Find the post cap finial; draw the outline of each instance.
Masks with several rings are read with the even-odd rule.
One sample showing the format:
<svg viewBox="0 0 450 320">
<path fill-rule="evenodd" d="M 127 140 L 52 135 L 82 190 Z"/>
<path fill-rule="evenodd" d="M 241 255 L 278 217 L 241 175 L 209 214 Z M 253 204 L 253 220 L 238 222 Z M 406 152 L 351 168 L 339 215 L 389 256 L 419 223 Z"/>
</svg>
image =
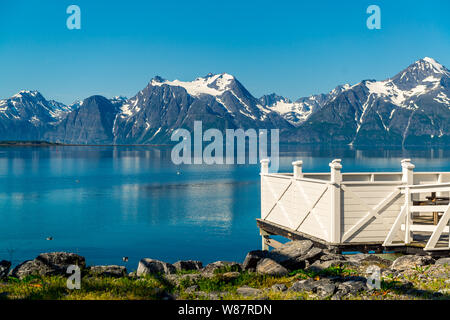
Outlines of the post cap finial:
<svg viewBox="0 0 450 320">
<path fill-rule="evenodd" d="M 303 161 L 302 160 L 299 160 L 292 162 L 292 165 L 295 166 L 302 166 L 303 165 Z"/>
<path fill-rule="evenodd" d="M 260 164 L 268 164 L 270 161 L 270 159 L 262 159 L 261 161 L 260 159 Z"/>
<path fill-rule="evenodd" d="M 415 167 L 415 165 L 411 163 L 411 159 L 403 159 L 402 161 L 401 159 L 401 164 L 403 168 L 410 169 L 414 169 Z"/>
<path fill-rule="evenodd" d="M 335 159 L 328 165 L 332 168 L 337 169 L 341 169 L 342 167 L 341 161 L 343 160 L 340 159 Z"/>
</svg>

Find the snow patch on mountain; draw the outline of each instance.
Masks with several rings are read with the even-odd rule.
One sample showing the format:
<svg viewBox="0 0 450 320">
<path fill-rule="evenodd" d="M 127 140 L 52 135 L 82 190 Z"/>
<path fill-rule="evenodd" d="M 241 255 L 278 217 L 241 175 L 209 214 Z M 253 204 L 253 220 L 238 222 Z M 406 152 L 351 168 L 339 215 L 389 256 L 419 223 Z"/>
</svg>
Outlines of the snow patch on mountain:
<svg viewBox="0 0 450 320">
<path fill-rule="evenodd" d="M 188 82 L 177 80 L 172 81 L 156 79 L 152 79 L 151 85 L 156 86 L 160 86 L 165 85 L 183 87 L 191 96 L 198 97 L 202 95 L 220 96 L 221 95 L 230 88 L 230 85 L 235 78 L 231 75 L 226 73 L 220 74 L 209 74 L 205 77 L 200 77 L 192 81 Z"/>
</svg>

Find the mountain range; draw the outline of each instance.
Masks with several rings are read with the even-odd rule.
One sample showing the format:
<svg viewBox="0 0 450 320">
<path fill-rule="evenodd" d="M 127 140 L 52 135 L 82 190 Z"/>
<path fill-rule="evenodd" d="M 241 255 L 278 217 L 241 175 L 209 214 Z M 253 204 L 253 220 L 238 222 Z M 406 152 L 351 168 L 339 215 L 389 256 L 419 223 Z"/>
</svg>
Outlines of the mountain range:
<svg viewBox="0 0 450 320">
<path fill-rule="evenodd" d="M 433 59 L 426 57 L 415 62 L 393 77 L 382 81 L 364 80 L 354 85 L 345 84 L 338 86 L 330 92 L 302 98 L 292 101 L 275 93 L 256 98 L 233 76 L 227 73 L 207 75 L 188 82 L 176 80 L 170 81 L 157 76 L 150 81 L 147 86 L 131 98 L 117 97 L 110 99 L 97 95 L 69 105 L 46 99 L 37 91 L 21 91 L 8 99 L 0 100 L 0 140 L 36 140 L 72 144 L 147 144 L 168 143 L 172 132 L 179 127 L 192 130 L 194 121 L 201 120 L 204 128 L 231 129 L 243 128 L 268 129 L 279 128 L 281 142 L 313 144 L 388 145 L 450 145 L 450 71 Z"/>
</svg>

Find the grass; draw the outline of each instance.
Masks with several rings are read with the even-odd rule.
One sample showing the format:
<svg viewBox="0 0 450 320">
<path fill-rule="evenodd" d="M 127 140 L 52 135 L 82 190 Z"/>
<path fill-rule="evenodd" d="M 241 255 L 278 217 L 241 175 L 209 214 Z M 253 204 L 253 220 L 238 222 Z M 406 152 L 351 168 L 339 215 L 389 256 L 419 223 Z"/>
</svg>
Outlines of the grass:
<svg viewBox="0 0 450 320">
<path fill-rule="evenodd" d="M 227 277 L 226 273 L 236 270 L 226 267 L 207 277 L 198 272 L 179 272 L 169 278 L 157 275 L 140 278 L 122 278 L 96 277 L 89 274 L 83 274 L 80 290 L 69 290 L 66 286 L 66 278 L 62 276 L 42 277 L 28 277 L 22 280 L 10 278 L 0 284 L 0 299 L 69 300 L 93 300 L 102 299 L 113 300 L 160 299 L 170 294 L 180 299 L 209 299 L 218 298 L 218 292 L 223 299 L 249 299 L 262 298 L 275 300 L 282 299 L 320 299 L 315 294 L 304 292 L 279 292 L 270 289 L 275 284 L 284 284 L 289 287 L 296 281 L 311 278 L 317 280 L 324 278 L 359 276 L 365 275 L 349 266 L 335 266 L 316 272 L 301 270 L 297 270 L 285 276 L 280 277 L 264 275 L 246 271 Z M 388 275 L 382 279 L 380 290 L 362 292 L 345 298 L 352 299 L 450 299 L 448 292 L 450 288 L 449 278 L 450 268 L 445 265 L 444 269 L 437 269 L 433 267 L 417 267 L 410 270 L 400 276 Z M 237 288 L 247 286 L 261 290 L 261 295 L 257 297 L 247 297 L 237 294 Z M 193 285 L 197 286 L 195 291 L 186 290 Z M 176 277 L 176 281 L 169 280 Z M 437 294 L 439 290 L 444 293 Z"/>
</svg>

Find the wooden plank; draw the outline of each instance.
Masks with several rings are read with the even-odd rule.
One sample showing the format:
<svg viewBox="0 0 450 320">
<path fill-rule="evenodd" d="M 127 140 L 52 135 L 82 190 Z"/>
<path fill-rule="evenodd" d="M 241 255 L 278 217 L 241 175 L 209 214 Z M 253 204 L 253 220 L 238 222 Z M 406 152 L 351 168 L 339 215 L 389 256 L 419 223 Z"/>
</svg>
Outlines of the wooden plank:
<svg viewBox="0 0 450 320">
<path fill-rule="evenodd" d="M 410 227 L 410 231 L 415 231 L 430 232 L 434 232 L 436 228 L 436 226 L 434 225 L 414 224 L 413 223 Z M 443 228 L 443 233 L 448 233 L 449 231 L 449 227 L 447 226 Z M 401 226 L 401 230 L 404 231 L 405 231 L 406 227 L 403 223 Z"/>
<path fill-rule="evenodd" d="M 375 207 L 373 208 L 369 208 L 368 213 L 355 225 L 342 236 L 342 241 L 344 242 L 355 233 L 365 224 L 371 219 L 376 216 L 379 212 L 380 211 L 391 202 L 400 194 L 400 190 L 397 190 L 393 192 L 386 198 Z M 363 201 L 362 203 L 363 205 L 368 208 L 368 207 Z M 348 192 L 346 188 L 344 188 L 344 192 Z M 353 195 L 357 197 L 356 193 L 351 195 Z"/>
<path fill-rule="evenodd" d="M 405 219 L 406 213 L 406 207 L 402 207 L 402 209 L 396 219 L 383 244 L 383 246 L 391 246 L 395 237 L 397 232 L 400 231 L 403 218 L 404 219 Z"/>
<path fill-rule="evenodd" d="M 426 205 L 422 206 L 412 206 L 411 208 L 411 212 L 444 212 L 447 210 L 448 206 L 449 205 Z"/>
<path fill-rule="evenodd" d="M 266 245 L 276 249 L 280 248 L 283 244 L 273 239 L 267 237 L 267 239 L 265 236 L 264 240 Z"/>
<path fill-rule="evenodd" d="M 444 229 L 447 225 L 450 219 L 450 205 L 449 205 L 446 211 L 437 226 L 436 226 L 434 231 L 426 245 L 424 250 L 427 250 L 436 249 L 436 245 L 443 232 Z"/>
</svg>

